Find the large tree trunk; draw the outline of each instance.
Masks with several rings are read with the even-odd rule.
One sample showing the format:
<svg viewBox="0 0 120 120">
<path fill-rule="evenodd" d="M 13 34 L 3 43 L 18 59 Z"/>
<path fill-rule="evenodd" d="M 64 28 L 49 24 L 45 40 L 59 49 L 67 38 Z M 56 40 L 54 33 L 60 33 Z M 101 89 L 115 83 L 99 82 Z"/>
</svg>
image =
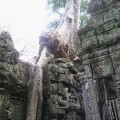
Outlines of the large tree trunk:
<svg viewBox="0 0 120 120">
<path fill-rule="evenodd" d="M 65 12 L 61 19 L 57 29 L 54 30 L 47 33 L 44 33 L 40 38 L 40 48 L 38 57 L 36 61 L 34 69 L 34 76 L 32 80 L 32 84 L 34 84 L 30 88 L 28 99 L 27 118 L 27 120 L 40 120 L 41 115 L 40 115 L 42 103 L 42 74 L 43 68 L 49 61 L 51 57 L 50 57 L 51 55 L 55 57 L 69 57 L 70 59 L 74 59 L 76 54 L 77 54 L 77 31 L 79 23 L 80 2 L 79 0 L 78 0 L 68 0 L 65 8 Z"/>
<path fill-rule="evenodd" d="M 67 45 L 68 43 L 69 49 L 70 50 L 71 50 L 75 52 L 77 51 L 77 42 L 78 44 L 77 39 L 78 41 L 77 36 L 77 32 L 79 25 L 79 21 L 80 17 L 79 19 L 80 14 L 79 16 L 80 10 L 80 0 L 68 0 L 66 4 L 65 11 L 61 19 L 57 29 L 62 38 Z"/>
<path fill-rule="evenodd" d="M 42 82 L 41 84 L 42 80 L 42 69 L 38 66 L 36 65 L 35 67 L 31 68 L 33 70 L 32 74 L 30 71 L 31 77 L 28 88 L 28 100 L 27 115 L 27 120 L 38 120 L 37 117 L 37 116 L 41 116 L 39 115 L 42 114 L 37 111 L 41 110 L 42 104 Z"/>
</svg>

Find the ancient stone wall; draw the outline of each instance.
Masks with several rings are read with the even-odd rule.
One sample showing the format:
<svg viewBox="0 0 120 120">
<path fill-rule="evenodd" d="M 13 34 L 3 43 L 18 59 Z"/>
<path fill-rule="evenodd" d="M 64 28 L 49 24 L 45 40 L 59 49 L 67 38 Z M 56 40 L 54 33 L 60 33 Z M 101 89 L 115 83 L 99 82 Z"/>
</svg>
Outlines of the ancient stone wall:
<svg viewBox="0 0 120 120">
<path fill-rule="evenodd" d="M 86 27 L 78 31 L 79 40 L 80 44 L 79 49 L 79 57 L 72 61 L 62 58 L 52 60 L 49 64 L 45 66 L 44 70 L 43 81 L 43 100 L 42 113 L 42 120 L 120 120 L 120 0 L 91 0 L 88 11 L 90 13 L 91 17 Z M 14 47 L 12 39 L 8 32 L 4 31 L 0 33 L 0 120 L 26 120 L 27 92 L 27 84 L 29 80 L 30 73 L 29 70 L 32 66 L 30 64 L 23 62 L 19 60 L 19 54 Z M 30 80 L 29 87 L 32 87 L 32 83 Z"/>
<path fill-rule="evenodd" d="M 81 94 L 81 89 L 80 82 L 77 77 L 78 71 L 70 60 L 62 58 L 60 60 L 60 58 L 53 61 L 47 66 L 44 72 L 43 85 L 43 107 L 42 111 L 43 111 L 42 115 L 42 120 L 85 120 L 85 115 L 84 111 L 83 100 Z"/>
<path fill-rule="evenodd" d="M 26 111 L 27 93 L 27 88 L 26 84 L 29 79 L 29 67 L 30 65 L 19 60 L 18 61 L 19 54 L 17 50 L 14 47 L 12 39 L 8 32 L 3 31 L 3 32 L 0 33 L 0 120 L 25 120 L 26 115 Z"/>
<path fill-rule="evenodd" d="M 81 82 L 83 98 L 85 109 L 86 116 L 86 120 L 119 120 L 120 118 L 120 1 L 118 0 L 91 0 L 88 11 L 90 13 L 91 17 L 91 18 L 85 28 L 81 29 L 78 33 L 80 41 L 80 45 L 81 49 L 79 51 L 80 55 L 82 58 L 83 64 L 85 71 L 85 76 L 79 78 Z"/>
</svg>

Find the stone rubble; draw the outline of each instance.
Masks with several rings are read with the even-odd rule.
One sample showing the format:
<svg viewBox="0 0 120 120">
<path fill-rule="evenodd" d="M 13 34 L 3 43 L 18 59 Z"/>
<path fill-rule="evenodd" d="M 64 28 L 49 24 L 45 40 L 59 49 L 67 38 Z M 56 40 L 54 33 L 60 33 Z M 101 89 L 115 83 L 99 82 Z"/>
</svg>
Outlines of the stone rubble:
<svg viewBox="0 0 120 120">
<path fill-rule="evenodd" d="M 42 104 L 43 102 L 42 110 L 42 114 L 42 120 L 120 120 L 120 0 L 91 0 L 89 5 L 88 12 L 90 13 L 91 17 L 86 26 L 78 31 L 79 45 L 78 53 L 79 53 L 78 57 L 72 61 L 66 58 L 59 58 L 52 60 L 49 64 L 45 66 L 43 76 L 43 81 L 42 85 L 43 89 L 43 99 Z M 12 39 L 9 33 L 5 31 L 0 33 L 0 120 L 26 120 L 26 116 L 28 96 L 28 92 L 32 87 L 32 81 L 29 80 L 35 76 L 30 74 L 30 70 L 32 65 L 19 60 L 19 53 L 14 47 Z"/>
</svg>

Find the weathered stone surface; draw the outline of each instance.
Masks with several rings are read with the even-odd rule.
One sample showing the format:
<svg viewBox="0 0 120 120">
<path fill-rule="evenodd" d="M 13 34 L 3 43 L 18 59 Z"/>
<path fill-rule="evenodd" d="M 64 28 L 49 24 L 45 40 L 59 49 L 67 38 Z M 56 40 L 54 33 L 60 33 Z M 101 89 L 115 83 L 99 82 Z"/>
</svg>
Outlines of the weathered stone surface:
<svg viewBox="0 0 120 120">
<path fill-rule="evenodd" d="M 8 119 L 17 120 L 25 120 L 26 118 L 26 102 L 25 101 L 21 102 L 23 101 L 13 101 L 12 99 L 10 107 L 11 112 L 10 110 L 11 113 L 8 113 L 12 115 L 8 115 L 12 117 Z"/>
<path fill-rule="evenodd" d="M 30 65 L 19 60 L 18 61 L 19 53 L 14 47 L 12 39 L 9 33 L 5 31 L 2 31 L 0 35 L 0 120 L 25 120 L 26 118 L 26 111 L 27 93 L 27 88 L 26 84 L 29 79 L 29 67 Z"/>
<path fill-rule="evenodd" d="M 96 15 L 91 18 L 91 20 L 92 20 L 95 27 L 104 23 L 104 17 L 102 13 L 100 13 Z M 103 29 L 103 28 L 102 27 L 102 29 Z"/>
<path fill-rule="evenodd" d="M 99 25 L 96 29 L 97 34 L 103 33 L 104 32 L 115 28 L 119 26 L 119 21 L 118 23 L 116 19 L 112 19 L 114 20 L 111 20 L 100 25 Z"/>
<path fill-rule="evenodd" d="M 55 119 L 59 120 L 60 119 L 64 120 L 68 120 L 70 113 L 73 114 L 70 112 L 74 112 L 72 120 L 77 120 L 77 118 L 82 118 L 84 113 L 83 106 L 83 104 L 81 94 L 81 90 L 80 83 L 77 78 L 77 71 L 74 67 L 73 63 L 70 61 L 63 62 L 63 60 L 61 60 L 60 59 L 58 63 L 56 59 L 55 61 L 48 65 L 48 66 L 45 70 L 43 85 L 44 85 L 43 90 L 44 88 L 43 97 L 43 101 L 46 103 L 43 103 L 43 112 L 44 110 L 47 112 L 44 112 L 43 117 L 42 119 L 45 120 L 51 119 Z M 46 116 L 49 116 L 47 119 Z M 47 75 L 48 73 L 49 75 L 49 76 Z M 53 77 L 54 75 L 54 79 Z"/>
<path fill-rule="evenodd" d="M 95 77 L 99 77 L 102 76 L 100 77 L 105 76 L 112 74 L 113 73 L 113 69 L 111 61 L 108 59 L 107 60 L 98 62 L 94 64 L 92 64 L 93 76 Z"/>
<path fill-rule="evenodd" d="M 94 80 L 90 79 L 88 79 L 87 82 L 83 83 L 82 85 L 82 89 L 83 93 L 82 91 L 84 104 L 85 105 L 86 119 L 89 120 L 101 120 L 99 112 L 98 103 L 97 105 L 98 102 L 97 97 L 99 96 L 96 96 L 96 91 L 97 93 L 96 88 L 96 82 Z"/>
<path fill-rule="evenodd" d="M 117 30 L 117 28 L 113 29 L 104 33 L 97 36 L 98 41 L 100 46 L 108 45 L 112 45 L 119 41 L 119 36 Z"/>
<path fill-rule="evenodd" d="M 120 93 L 119 89 L 120 83 L 119 75 L 120 73 L 120 23 L 119 25 L 120 17 L 119 11 L 120 9 L 120 1 L 118 0 L 91 0 L 88 11 L 91 15 L 90 22 L 92 24 L 89 24 L 89 20 L 85 28 L 82 28 L 78 33 L 79 38 L 82 43 L 80 46 L 82 49 L 81 58 L 82 56 L 82 61 L 84 68 L 85 71 L 83 73 L 79 73 L 79 79 L 82 87 L 83 99 L 84 104 L 85 108 L 86 120 L 99 120 L 97 119 L 104 120 L 119 120 L 120 118 L 120 97 L 119 99 Z M 91 37 L 95 37 L 97 42 L 92 43 Z M 84 45 L 83 43 L 84 39 L 85 41 Z M 90 97 L 95 96 L 92 98 Z"/>
<path fill-rule="evenodd" d="M 93 49 L 97 48 L 98 46 L 98 44 L 96 36 L 93 36 L 82 40 L 82 47 L 83 51 L 88 51 L 88 52 L 92 50 Z"/>
<path fill-rule="evenodd" d="M 3 120 L 7 120 L 8 115 L 7 112 L 10 106 L 10 96 L 9 92 L 3 93 L 4 92 L 1 93 L 0 94 L 0 118 Z M 1 92 L 1 89 L 0 91 Z"/>
<path fill-rule="evenodd" d="M 89 6 L 88 11 L 91 15 L 90 19 L 85 27 L 78 31 L 79 43 L 78 56 L 73 62 L 66 58 L 59 58 L 52 61 L 48 65 L 44 70 L 43 83 L 43 88 L 39 88 L 43 90 L 43 103 L 42 112 L 38 110 L 38 114 L 42 114 L 42 120 L 120 120 L 120 0 L 91 0 Z M 27 92 L 27 88 L 26 84 L 28 83 L 29 85 L 28 89 L 30 94 L 32 94 L 30 90 L 31 90 L 33 86 L 33 82 L 32 80 L 34 75 L 30 75 L 29 70 L 30 64 L 18 60 L 19 54 L 14 47 L 11 36 L 8 32 L 3 31 L 0 35 L 0 119 L 5 120 L 25 120 L 26 112 Z M 28 80 L 30 76 L 31 81 Z M 36 107 L 38 105 L 35 103 Z"/>
</svg>

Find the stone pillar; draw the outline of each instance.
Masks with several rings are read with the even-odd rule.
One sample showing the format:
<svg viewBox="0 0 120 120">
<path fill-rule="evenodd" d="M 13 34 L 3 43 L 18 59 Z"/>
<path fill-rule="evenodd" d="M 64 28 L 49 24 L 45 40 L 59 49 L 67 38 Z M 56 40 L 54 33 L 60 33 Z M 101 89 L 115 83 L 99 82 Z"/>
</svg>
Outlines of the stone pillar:
<svg viewBox="0 0 120 120">
<path fill-rule="evenodd" d="M 101 120 L 100 115 L 98 104 L 98 99 L 96 87 L 96 81 L 92 79 L 89 79 L 85 78 L 85 80 L 81 83 L 82 87 L 82 92 L 84 104 L 85 108 L 86 120 Z"/>
<path fill-rule="evenodd" d="M 117 99 L 115 101 L 117 110 L 118 118 L 119 120 L 120 118 L 120 75 L 116 75 L 112 78 L 114 78 L 115 87 L 117 95 Z"/>
</svg>

